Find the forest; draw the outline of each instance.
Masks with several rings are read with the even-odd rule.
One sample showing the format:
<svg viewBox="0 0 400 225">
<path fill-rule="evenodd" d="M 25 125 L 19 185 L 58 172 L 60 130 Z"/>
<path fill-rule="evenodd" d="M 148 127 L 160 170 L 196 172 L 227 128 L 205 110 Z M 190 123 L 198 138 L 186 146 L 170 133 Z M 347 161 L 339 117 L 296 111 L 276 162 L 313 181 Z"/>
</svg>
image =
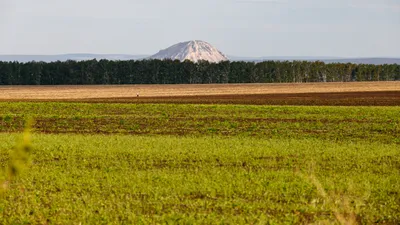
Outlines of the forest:
<svg viewBox="0 0 400 225">
<path fill-rule="evenodd" d="M 235 62 L 226 61 L 218 63 L 212 63 L 205 61 L 194 62 L 187 60 L 183 62 L 176 60 L 139 60 L 121 61 L 99 60 L 94 59 L 85 61 L 74 61 L 70 60 L 63 62 L 59 61 L 50 63 L 33 61 L 25 63 L 15 62 L 0 62 L 0 85 L 72 85 L 95 84 L 188 84 L 231 83 L 295 83 L 318 82 L 342 82 L 365 81 L 400 81 L 400 65 L 395 64 L 389 65 L 343 64 L 337 63 L 327 64 L 323 62 L 293 61 Z"/>
</svg>

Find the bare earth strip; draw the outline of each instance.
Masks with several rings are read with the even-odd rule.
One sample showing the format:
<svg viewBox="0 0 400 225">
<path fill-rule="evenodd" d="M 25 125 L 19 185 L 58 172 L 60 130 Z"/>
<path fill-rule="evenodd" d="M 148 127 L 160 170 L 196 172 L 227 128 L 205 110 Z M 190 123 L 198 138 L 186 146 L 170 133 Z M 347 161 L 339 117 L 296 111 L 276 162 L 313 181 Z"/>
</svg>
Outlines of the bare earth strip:
<svg viewBox="0 0 400 225">
<path fill-rule="evenodd" d="M 265 94 L 280 94 L 299 93 L 348 92 L 366 92 L 389 91 L 400 91 L 400 82 L 356 82 L 352 83 L 313 83 L 291 84 L 210 84 L 200 85 L 196 84 L 192 85 L 101 85 L 88 86 L 86 85 L 80 86 L 0 86 L 0 99 L 41 99 L 45 100 L 70 99 L 84 99 L 107 98 L 123 98 L 136 97 L 137 93 L 142 97 L 157 97 L 180 96 L 228 95 L 238 95 Z"/>
<path fill-rule="evenodd" d="M 90 102 L 121 102 L 144 103 L 206 103 L 237 104 L 266 104 L 289 105 L 400 105 L 400 82 L 355 82 L 353 83 L 312 83 L 290 84 L 204 84 L 182 85 L 96 85 L 90 86 L 86 85 L 80 86 L 0 86 L 0 101 L 67 101 Z"/>
</svg>

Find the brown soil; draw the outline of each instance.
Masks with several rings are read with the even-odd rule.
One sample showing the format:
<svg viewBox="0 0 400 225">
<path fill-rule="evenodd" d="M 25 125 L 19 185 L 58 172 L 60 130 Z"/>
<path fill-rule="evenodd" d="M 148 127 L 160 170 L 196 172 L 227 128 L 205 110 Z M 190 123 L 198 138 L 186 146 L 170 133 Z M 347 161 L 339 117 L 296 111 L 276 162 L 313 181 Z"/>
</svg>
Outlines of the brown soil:
<svg viewBox="0 0 400 225">
<path fill-rule="evenodd" d="M 333 105 L 400 106 L 400 82 L 355 82 L 353 83 L 316 83 L 294 84 L 217 84 L 195 85 L 137 85 L 83 86 L 0 86 L 0 101 L 55 101 L 88 102 L 133 103 L 185 103 L 208 104 L 248 104 L 271 105 Z"/>
<path fill-rule="evenodd" d="M 318 93 L 281 94 L 268 94 L 224 95 L 192 96 L 151 97 L 117 98 L 91 99 L 87 99 L 83 102 L 99 102 L 122 103 L 166 103 L 199 104 L 243 104 L 266 105 L 332 105 L 355 106 L 400 106 L 400 91 L 388 91 L 384 92 L 366 92 Z"/>
</svg>

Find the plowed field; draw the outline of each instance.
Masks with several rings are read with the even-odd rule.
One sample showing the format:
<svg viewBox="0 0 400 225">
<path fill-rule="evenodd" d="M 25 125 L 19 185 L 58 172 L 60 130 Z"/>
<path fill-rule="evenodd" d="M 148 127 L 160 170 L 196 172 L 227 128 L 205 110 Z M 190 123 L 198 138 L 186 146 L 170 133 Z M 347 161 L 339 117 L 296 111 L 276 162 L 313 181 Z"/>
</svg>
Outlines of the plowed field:
<svg viewBox="0 0 400 225">
<path fill-rule="evenodd" d="M 393 106 L 400 105 L 400 82 L 358 82 L 356 83 L 317 83 L 295 84 L 225 84 L 183 85 L 137 85 L 83 86 L 0 86 L 0 101 L 71 101 L 76 102 L 151 103 L 181 103 L 212 104 L 247 104 L 270 105 L 354 105 L 367 106 L 371 105 L 382 106 Z"/>
</svg>

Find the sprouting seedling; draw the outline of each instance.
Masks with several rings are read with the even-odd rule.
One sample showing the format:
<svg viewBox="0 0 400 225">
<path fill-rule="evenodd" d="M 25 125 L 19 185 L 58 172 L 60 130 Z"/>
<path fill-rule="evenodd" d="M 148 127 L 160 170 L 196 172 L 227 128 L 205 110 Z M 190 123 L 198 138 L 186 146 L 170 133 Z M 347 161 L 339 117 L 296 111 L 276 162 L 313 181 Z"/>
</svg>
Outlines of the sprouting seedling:
<svg viewBox="0 0 400 225">
<path fill-rule="evenodd" d="M 28 164 L 30 158 L 30 154 L 32 150 L 31 135 L 31 130 L 32 120 L 28 118 L 23 134 L 23 139 L 16 146 L 11 153 L 9 162 L 7 168 L 5 168 L 5 173 L 2 180 L 0 180 L 0 193 L 4 192 L 9 188 L 9 184 L 22 173 Z"/>
</svg>

